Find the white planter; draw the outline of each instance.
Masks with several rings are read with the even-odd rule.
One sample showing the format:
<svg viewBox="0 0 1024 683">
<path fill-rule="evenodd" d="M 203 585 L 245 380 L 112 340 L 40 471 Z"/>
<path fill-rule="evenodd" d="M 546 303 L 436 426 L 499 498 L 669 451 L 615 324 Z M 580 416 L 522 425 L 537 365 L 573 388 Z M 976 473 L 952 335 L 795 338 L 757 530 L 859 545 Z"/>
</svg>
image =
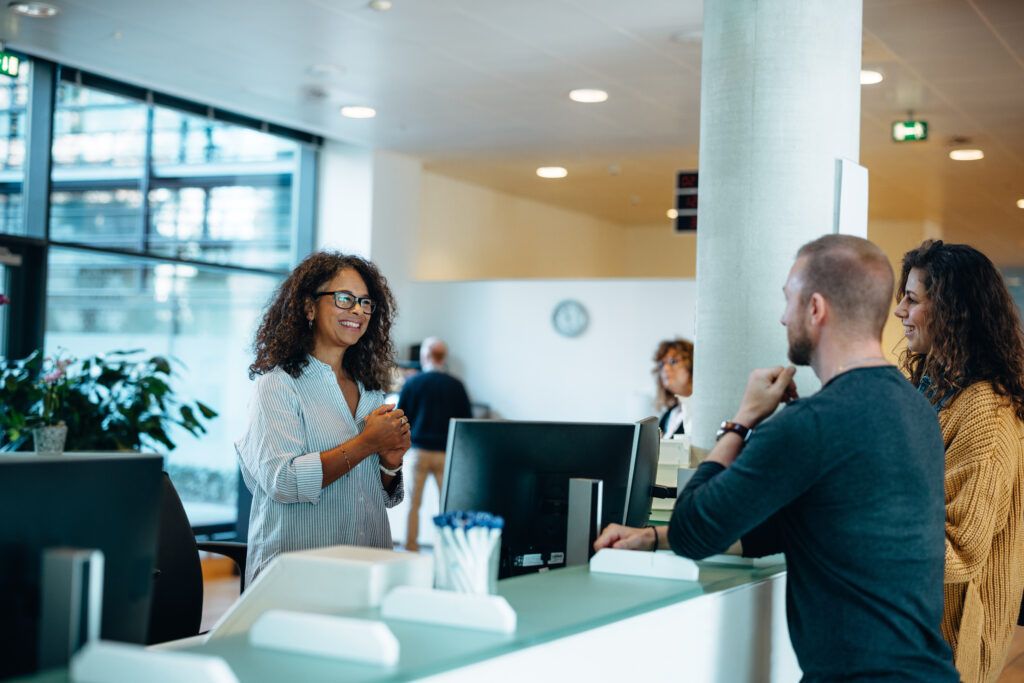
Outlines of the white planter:
<svg viewBox="0 0 1024 683">
<path fill-rule="evenodd" d="M 35 452 L 41 455 L 59 455 L 63 453 L 67 434 L 67 427 L 63 425 L 36 428 L 32 430 Z"/>
</svg>

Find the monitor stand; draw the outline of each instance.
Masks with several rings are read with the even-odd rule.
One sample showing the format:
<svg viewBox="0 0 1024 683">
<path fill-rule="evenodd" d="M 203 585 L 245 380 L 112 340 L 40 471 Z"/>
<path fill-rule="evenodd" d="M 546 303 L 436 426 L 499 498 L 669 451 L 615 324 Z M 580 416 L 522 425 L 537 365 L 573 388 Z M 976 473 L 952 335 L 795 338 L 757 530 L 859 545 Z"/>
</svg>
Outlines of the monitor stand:
<svg viewBox="0 0 1024 683">
<path fill-rule="evenodd" d="M 570 478 L 569 483 L 568 510 L 566 545 L 566 566 L 587 565 L 594 552 L 593 545 L 599 533 L 602 515 L 603 481 L 598 479 Z"/>
</svg>

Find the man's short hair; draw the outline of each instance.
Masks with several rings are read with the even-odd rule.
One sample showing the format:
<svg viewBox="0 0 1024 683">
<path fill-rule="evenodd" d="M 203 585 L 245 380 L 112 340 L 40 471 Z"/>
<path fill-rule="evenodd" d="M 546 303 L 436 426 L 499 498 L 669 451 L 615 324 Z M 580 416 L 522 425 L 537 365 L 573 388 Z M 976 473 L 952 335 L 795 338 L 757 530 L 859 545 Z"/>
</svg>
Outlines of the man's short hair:
<svg viewBox="0 0 1024 683">
<path fill-rule="evenodd" d="M 894 277 L 890 262 L 881 249 L 868 240 L 848 235 L 826 235 L 801 246 L 796 258 L 805 258 L 805 263 L 801 272 L 802 280 L 801 300 L 805 302 L 815 292 L 823 296 L 837 315 L 837 323 L 840 327 L 880 337 L 888 315 L 893 293 Z"/>
<path fill-rule="evenodd" d="M 421 362 L 430 362 L 435 365 L 439 366 L 444 365 L 448 351 L 447 346 L 444 341 L 437 337 L 428 337 L 421 342 Z"/>
</svg>

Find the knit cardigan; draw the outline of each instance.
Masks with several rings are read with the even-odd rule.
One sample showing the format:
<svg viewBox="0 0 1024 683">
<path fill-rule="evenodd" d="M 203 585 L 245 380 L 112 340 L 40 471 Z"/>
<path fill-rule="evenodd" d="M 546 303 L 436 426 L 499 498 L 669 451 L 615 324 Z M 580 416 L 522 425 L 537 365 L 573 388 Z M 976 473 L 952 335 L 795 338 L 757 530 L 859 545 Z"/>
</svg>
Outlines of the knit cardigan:
<svg viewBox="0 0 1024 683">
<path fill-rule="evenodd" d="M 965 683 L 987 683 L 998 679 L 1013 635 L 1024 585 L 1024 427 L 1005 398 L 998 396 L 988 382 L 978 382 L 964 390 L 938 414 L 945 445 L 945 484 L 946 538 L 942 634 L 953 648 L 956 667 Z"/>
</svg>

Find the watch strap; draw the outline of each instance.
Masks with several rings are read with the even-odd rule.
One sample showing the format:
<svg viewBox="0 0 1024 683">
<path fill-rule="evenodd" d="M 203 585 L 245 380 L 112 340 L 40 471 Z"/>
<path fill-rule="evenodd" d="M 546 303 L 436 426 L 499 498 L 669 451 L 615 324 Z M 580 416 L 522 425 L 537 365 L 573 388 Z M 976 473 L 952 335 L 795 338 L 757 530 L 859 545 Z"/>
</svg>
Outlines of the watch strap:
<svg viewBox="0 0 1024 683">
<path fill-rule="evenodd" d="M 727 420 L 722 422 L 716 436 L 716 441 L 720 439 L 727 433 L 735 433 L 741 437 L 744 443 L 748 441 L 753 430 L 745 425 Z"/>
<path fill-rule="evenodd" d="M 397 467 L 393 469 L 390 469 L 381 464 L 379 466 L 381 472 L 390 476 L 396 476 L 400 473 L 402 466 L 401 464 Z"/>
</svg>

